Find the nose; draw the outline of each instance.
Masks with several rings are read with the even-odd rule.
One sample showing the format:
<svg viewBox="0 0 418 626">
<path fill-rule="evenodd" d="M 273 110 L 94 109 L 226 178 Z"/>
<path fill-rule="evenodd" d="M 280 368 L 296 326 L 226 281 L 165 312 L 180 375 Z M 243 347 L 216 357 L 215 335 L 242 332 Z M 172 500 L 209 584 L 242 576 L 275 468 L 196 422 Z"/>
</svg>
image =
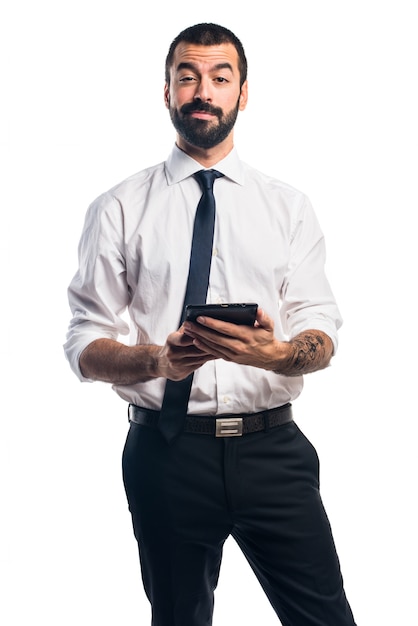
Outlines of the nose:
<svg viewBox="0 0 418 626">
<path fill-rule="evenodd" d="M 205 102 L 210 102 L 211 98 L 210 81 L 206 79 L 202 78 L 197 85 L 196 90 L 194 96 L 194 100 L 199 100 Z"/>
</svg>

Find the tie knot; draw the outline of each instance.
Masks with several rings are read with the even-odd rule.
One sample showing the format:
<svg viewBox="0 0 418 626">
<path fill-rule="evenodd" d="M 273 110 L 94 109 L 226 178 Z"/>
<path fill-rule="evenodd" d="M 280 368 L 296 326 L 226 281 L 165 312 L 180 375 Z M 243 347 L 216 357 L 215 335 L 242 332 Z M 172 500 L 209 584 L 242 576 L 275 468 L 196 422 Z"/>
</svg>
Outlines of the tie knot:
<svg viewBox="0 0 418 626">
<path fill-rule="evenodd" d="M 195 173 L 194 176 L 198 181 L 203 191 L 213 188 L 214 179 L 225 176 L 217 170 L 210 169 L 212 170 L 201 170 Z"/>
</svg>

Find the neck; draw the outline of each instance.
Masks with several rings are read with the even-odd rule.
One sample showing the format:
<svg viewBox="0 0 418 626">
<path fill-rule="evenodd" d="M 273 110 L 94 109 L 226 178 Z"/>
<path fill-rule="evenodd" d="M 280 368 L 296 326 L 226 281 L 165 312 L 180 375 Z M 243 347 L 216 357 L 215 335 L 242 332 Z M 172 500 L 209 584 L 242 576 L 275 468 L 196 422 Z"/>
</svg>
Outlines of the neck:
<svg viewBox="0 0 418 626">
<path fill-rule="evenodd" d="M 202 165 L 204 168 L 210 168 L 224 158 L 230 153 L 234 146 L 233 141 L 232 132 L 224 141 L 210 149 L 204 149 L 191 145 L 178 135 L 176 143 L 180 149 Z"/>
</svg>

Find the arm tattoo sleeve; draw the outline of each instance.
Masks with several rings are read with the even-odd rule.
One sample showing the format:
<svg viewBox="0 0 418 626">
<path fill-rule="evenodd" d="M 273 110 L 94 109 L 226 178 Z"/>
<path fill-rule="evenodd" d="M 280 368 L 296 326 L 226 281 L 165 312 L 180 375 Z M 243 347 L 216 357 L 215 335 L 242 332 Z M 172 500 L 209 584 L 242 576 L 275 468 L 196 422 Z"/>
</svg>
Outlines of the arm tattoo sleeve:
<svg viewBox="0 0 418 626">
<path fill-rule="evenodd" d="M 286 364 L 281 368 L 280 373 L 289 376 L 297 376 L 316 371 L 324 368 L 329 364 L 332 354 L 333 348 L 331 340 L 323 332 L 313 330 L 303 332 L 296 336 L 289 342 L 292 349 L 291 354 Z"/>
</svg>

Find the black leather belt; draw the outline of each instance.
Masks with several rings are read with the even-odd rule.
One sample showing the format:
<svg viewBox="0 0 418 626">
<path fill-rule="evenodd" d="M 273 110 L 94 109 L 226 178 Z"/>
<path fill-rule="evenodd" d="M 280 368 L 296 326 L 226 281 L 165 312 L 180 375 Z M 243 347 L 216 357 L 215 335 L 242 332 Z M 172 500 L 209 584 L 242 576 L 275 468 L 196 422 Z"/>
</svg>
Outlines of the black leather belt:
<svg viewBox="0 0 418 626">
<path fill-rule="evenodd" d="M 240 436 L 273 428 L 292 421 L 292 411 L 291 404 L 289 403 L 280 407 L 271 409 L 253 414 L 214 416 L 187 415 L 185 418 L 183 432 L 190 433 L 208 435 L 219 437 L 223 437 Z M 142 425 L 157 428 L 159 416 L 159 411 L 141 408 L 131 403 L 128 408 L 128 413 L 129 421 Z"/>
</svg>

